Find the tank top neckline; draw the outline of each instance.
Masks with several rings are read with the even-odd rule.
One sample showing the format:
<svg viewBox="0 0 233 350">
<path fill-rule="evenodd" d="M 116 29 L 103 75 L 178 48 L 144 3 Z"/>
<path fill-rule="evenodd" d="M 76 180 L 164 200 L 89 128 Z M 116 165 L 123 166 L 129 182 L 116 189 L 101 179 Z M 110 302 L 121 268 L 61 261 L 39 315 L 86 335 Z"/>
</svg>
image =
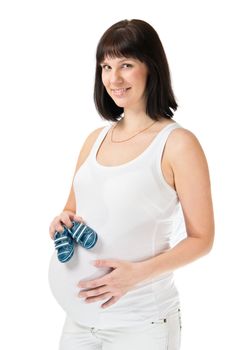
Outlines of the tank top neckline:
<svg viewBox="0 0 233 350">
<path fill-rule="evenodd" d="M 107 169 L 118 169 L 126 167 L 131 165 L 142 159 L 149 151 L 156 142 L 158 142 L 159 138 L 160 136 L 161 138 L 162 133 L 168 129 L 172 126 L 179 126 L 179 124 L 178 123 L 174 121 L 174 122 L 168 124 L 161 129 L 152 140 L 148 146 L 137 156 L 131 160 L 127 162 L 117 165 L 112 165 L 114 166 L 108 165 L 104 165 L 98 162 L 97 159 L 97 154 L 101 145 L 105 138 L 112 125 L 108 125 L 104 128 L 100 134 L 100 138 L 98 140 L 95 148 L 94 151 L 93 157 L 95 165 L 100 168 Z"/>
</svg>

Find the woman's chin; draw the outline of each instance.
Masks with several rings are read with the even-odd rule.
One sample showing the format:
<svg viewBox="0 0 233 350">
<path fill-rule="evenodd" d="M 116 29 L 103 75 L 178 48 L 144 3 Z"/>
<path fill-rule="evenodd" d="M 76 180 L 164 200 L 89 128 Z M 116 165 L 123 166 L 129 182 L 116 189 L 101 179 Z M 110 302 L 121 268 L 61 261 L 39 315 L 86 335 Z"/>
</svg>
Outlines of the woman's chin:
<svg viewBox="0 0 233 350">
<path fill-rule="evenodd" d="M 122 108 L 126 108 L 127 106 L 127 105 L 126 101 L 122 101 L 124 100 L 120 101 L 118 98 L 118 100 L 114 100 L 115 104 L 119 107 Z"/>
</svg>

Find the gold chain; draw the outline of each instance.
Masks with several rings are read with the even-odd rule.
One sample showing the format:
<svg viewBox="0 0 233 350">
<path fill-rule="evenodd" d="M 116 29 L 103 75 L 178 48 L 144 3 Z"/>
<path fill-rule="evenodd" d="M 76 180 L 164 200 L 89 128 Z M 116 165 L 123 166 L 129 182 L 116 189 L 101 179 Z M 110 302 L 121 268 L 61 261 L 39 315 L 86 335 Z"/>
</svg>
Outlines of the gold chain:
<svg viewBox="0 0 233 350">
<path fill-rule="evenodd" d="M 111 142 L 115 143 L 119 143 L 127 141 L 138 135 L 138 134 L 143 132 L 144 131 L 148 129 L 153 125 L 157 122 L 156 121 L 154 122 L 149 126 L 142 130 L 137 133 L 129 138 L 124 140 L 116 141 L 113 140 L 113 131 L 117 125 L 117 123 L 113 128 L 111 134 Z"/>
</svg>

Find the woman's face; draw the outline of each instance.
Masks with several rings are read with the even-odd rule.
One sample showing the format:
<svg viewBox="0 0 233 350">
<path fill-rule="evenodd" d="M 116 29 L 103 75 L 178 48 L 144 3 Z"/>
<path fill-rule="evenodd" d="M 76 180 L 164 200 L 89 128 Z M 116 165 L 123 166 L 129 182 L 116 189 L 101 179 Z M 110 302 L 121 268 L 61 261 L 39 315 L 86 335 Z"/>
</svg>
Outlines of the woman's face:
<svg viewBox="0 0 233 350">
<path fill-rule="evenodd" d="M 136 59 L 132 58 L 127 58 L 123 57 L 119 58 L 112 58 L 106 57 L 101 64 L 102 70 L 102 81 L 108 93 L 114 101 L 119 107 L 126 108 L 145 108 L 146 103 L 144 94 L 147 80 L 148 70 L 146 64 Z"/>
</svg>

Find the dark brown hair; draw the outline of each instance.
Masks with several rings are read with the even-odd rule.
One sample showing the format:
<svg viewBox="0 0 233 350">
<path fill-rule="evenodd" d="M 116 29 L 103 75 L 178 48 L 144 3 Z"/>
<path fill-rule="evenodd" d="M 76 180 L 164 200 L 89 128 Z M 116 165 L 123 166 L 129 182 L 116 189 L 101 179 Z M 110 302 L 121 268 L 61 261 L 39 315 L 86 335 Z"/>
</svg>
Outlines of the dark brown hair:
<svg viewBox="0 0 233 350">
<path fill-rule="evenodd" d="M 98 112 L 104 119 L 109 120 L 116 121 L 125 110 L 121 107 L 117 106 L 106 90 L 102 82 L 102 67 L 100 65 L 107 56 L 113 58 L 122 57 L 135 58 L 145 63 L 148 69 L 148 76 L 146 85 L 145 94 L 147 100 L 146 109 L 146 114 L 156 121 L 162 116 L 169 119 L 173 117 L 173 113 L 170 109 L 176 110 L 178 106 L 171 85 L 171 81 L 168 63 L 162 44 L 158 35 L 154 28 L 146 22 L 138 19 L 131 20 L 124 20 L 116 23 L 106 30 L 99 41 L 96 52 L 96 67 L 94 91 L 94 101 Z"/>
</svg>

